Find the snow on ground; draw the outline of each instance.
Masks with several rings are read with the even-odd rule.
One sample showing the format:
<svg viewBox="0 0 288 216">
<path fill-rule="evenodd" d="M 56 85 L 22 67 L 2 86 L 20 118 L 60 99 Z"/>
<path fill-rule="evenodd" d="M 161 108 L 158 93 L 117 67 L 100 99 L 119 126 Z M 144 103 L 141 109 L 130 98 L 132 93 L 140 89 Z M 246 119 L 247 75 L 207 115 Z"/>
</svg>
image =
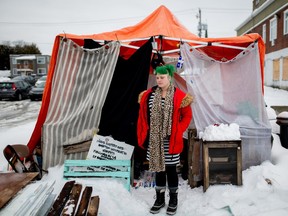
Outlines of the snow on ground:
<svg viewBox="0 0 288 216">
<path fill-rule="evenodd" d="M 283 89 L 273 88 L 265 86 L 264 89 L 264 98 L 267 105 L 271 107 L 272 106 L 288 106 L 288 91 L 282 90 Z"/>
<path fill-rule="evenodd" d="M 3 80 L 8 80 L 11 78 L 7 78 L 12 74 L 10 74 L 10 70 L 0 70 L 0 81 Z"/>
<path fill-rule="evenodd" d="M 204 194 L 202 186 L 191 189 L 187 182 L 180 178 L 179 187 L 179 201 L 177 213 L 176 215 L 181 216 L 193 215 L 194 216 L 260 216 L 281 216 L 288 215 L 288 150 L 282 147 L 280 143 L 279 136 L 273 132 L 274 141 L 272 150 L 271 161 L 265 161 L 261 165 L 251 167 L 243 172 L 243 186 L 227 185 L 218 185 L 210 186 Z M 93 195 L 99 195 L 100 199 L 99 216 L 143 216 L 150 215 L 149 210 L 155 200 L 154 198 L 155 192 L 153 188 L 145 187 L 132 188 L 130 193 L 124 189 L 120 180 L 105 179 L 85 180 L 77 180 L 85 186 L 93 186 Z M 0 153 L 7 144 L 23 143 L 24 144 L 28 142 L 33 131 L 41 104 L 41 102 L 32 102 L 27 100 L 19 102 L 12 102 L 0 101 Z M 14 205 L 18 206 L 31 195 L 31 191 L 41 184 L 53 184 L 53 194 L 57 196 L 65 182 L 63 178 L 63 166 L 49 167 L 49 174 L 44 176 L 42 180 L 29 185 L 17 196 L 16 203 L 10 202 L 10 204 L 0 211 L 0 215 L 13 215 Z M 273 131 L 279 131 L 279 127 L 276 123 L 276 112 L 269 106 L 279 105 L 284 106 L 288 106 L 288 93 L 287 91 L 265 87 L 265 100 L 268 106 L 267 110 Z M 2 155 L 0 158 L 0 171 L 7 167 L 7 163 Z M 157 215 L 161 216 L 166 214 L 166 207 Z M 169 199 L 166 195 L 166 204 Z"/>
</svg>

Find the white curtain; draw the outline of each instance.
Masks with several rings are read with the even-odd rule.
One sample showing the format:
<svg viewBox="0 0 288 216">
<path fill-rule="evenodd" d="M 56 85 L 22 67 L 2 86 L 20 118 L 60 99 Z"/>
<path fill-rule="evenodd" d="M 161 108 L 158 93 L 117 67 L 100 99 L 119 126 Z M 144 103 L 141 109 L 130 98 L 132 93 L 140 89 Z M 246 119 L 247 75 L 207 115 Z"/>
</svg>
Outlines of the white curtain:
<svg viewBox="0 0 288 216">
<path fill-rule="evenodd" d="M 271 151 L 271 128 L 266 111 L 264 99 L 262 92 L 258 45 L 257 43 L 253 43 L 230 61 L 222 62 L 218 61 L 191 47 L 187 44 L 181 45 L 181 52 L 184 62 L 184 71 L 181 76 L 186 80 L 188 90 L 194 97 L 194 101 L 192 105 L 193 113 L 193 118 L 198 134 L 202 131 L 209 125 L 217 123 L 218 124 L 224 123 L 225 124 L 236 123 L 240 126 L 240 130 L 242 143 L 242 162 L 243 170 L 253 165 L 257 165 L 266 160 L 270 159 Z"/>
<path fill-rule="evenodd" d="M 64 39 L 60 43 L 57 60 L 53 77 L 51 92 L 51 97 L 49 106 L 47 116 L 42 129 L 43 155 L 43 168 L 47 169 L 49 167 L 64 163 L 64 159 L 82 159 L 86 157 L 87 152 L 64 155 L 63 146 L 78 143 L 89 140 L 91 140 L 99 125 L 102 108 L 108 92 L 111 81 L 116 65 L 121 45 L 117 42 L 112 42 L 100 48 L 89 50 L 84 49 L 72 41 Z"/>
</svg>

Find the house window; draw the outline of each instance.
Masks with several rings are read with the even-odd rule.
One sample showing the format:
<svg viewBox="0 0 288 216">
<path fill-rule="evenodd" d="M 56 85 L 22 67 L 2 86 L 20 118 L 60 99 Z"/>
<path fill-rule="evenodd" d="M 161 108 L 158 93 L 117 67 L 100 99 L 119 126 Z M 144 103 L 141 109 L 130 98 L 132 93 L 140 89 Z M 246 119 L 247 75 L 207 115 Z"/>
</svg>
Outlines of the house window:
<svg viewBox="0 0 288 216">
<path fill-rule="evenodd" d="M 262 37 L 265 44 L 266 42 L 266 25 L 265 23 L 262 27 Z"/>
<path fill-rule="evenodd" d="M 285 34 L 288 34 L 288 10 L 284 11 L 284 17 L 283 15 L 284 21 L 283 19 L 284 23 L 284 31 L 283 31 L 285 36 Z"/>
<path fill-rule="evenodd" d="M 283 71 L 282 80 L 284 81 L 288 81 L 288 57 L 284 57 L 283 60 Z"/>
<path fill-rule="evenodd" d="M 270 37 L 271 45 L 274 46 L 276 38 L 277 38 L 277 20 L 275 16 L 274 18 L 270 20 Z"/>
<path fill-rule="evenodd" d="M 273 62 L 273 81 L 279 81 L 280 73 L 280 59 L 274 59 Z"/>
<path fill-rule="evenodd" d="M 46 73 L 46 68 L 38 68 L 37 71 L 38 74 L 45 75 Z"/>
<path fill-rule="evenodd" d="M 12 64 L 15 64 L 13 65 L 17 64 L 17 62 L 16 58 L 12 58 Z"/>
<path fill-rule="evenodd" d="M 45 57 L 37 57 L 37 64 L 45 64 Z"/>
</svg>

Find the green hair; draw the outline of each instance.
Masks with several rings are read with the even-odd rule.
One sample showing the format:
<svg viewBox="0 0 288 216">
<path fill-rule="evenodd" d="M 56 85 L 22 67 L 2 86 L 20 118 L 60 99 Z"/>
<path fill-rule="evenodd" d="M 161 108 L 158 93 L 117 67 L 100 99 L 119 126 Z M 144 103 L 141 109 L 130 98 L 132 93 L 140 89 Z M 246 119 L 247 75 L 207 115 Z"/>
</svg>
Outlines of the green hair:
<svg viewBox="0 0 288 216">
<path fill-rule="evenodd" d="M 166 65 L 156 67 L 155 74 L 167 74 L 171 76 L 172 78 L 174 74 L 174 73 L 176 70 L 174 66 L 175 65 L 168 64 Z"/>
</svg>

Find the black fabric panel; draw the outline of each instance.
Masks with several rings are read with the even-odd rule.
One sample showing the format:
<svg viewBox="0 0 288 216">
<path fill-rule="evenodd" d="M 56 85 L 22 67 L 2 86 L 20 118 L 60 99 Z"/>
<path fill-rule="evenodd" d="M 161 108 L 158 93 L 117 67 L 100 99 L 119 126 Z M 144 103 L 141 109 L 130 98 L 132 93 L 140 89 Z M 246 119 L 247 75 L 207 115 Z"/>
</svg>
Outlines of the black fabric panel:
<svg viewBox="0 0 288 216">
<path fill-rule="evenodd" d="M 101 47 L 101 45 L 97 42 L 91 39 L 84 39 L 84 46 L 83 47 L 87 49 L 93 49 Z"/>
<path fill-rule="evenodd" d="M 103 107 L 99 128 L 99 134 L 103 136 L 111 136 L 118 141 L 122 141 L 133 146 L 137 146 L 137 134 L 136 130 L 139 107 L 138 98 L 139 93 L 146 89 L 149 76 L 150 62 L 152 50 L 152 44 L 151 46 L 152 39 L 151 39 L 141 47 L 127 60 L 125 60 L 119 56 L 116 67 L 108 93 L 108 94 Z"/>
</svg>

